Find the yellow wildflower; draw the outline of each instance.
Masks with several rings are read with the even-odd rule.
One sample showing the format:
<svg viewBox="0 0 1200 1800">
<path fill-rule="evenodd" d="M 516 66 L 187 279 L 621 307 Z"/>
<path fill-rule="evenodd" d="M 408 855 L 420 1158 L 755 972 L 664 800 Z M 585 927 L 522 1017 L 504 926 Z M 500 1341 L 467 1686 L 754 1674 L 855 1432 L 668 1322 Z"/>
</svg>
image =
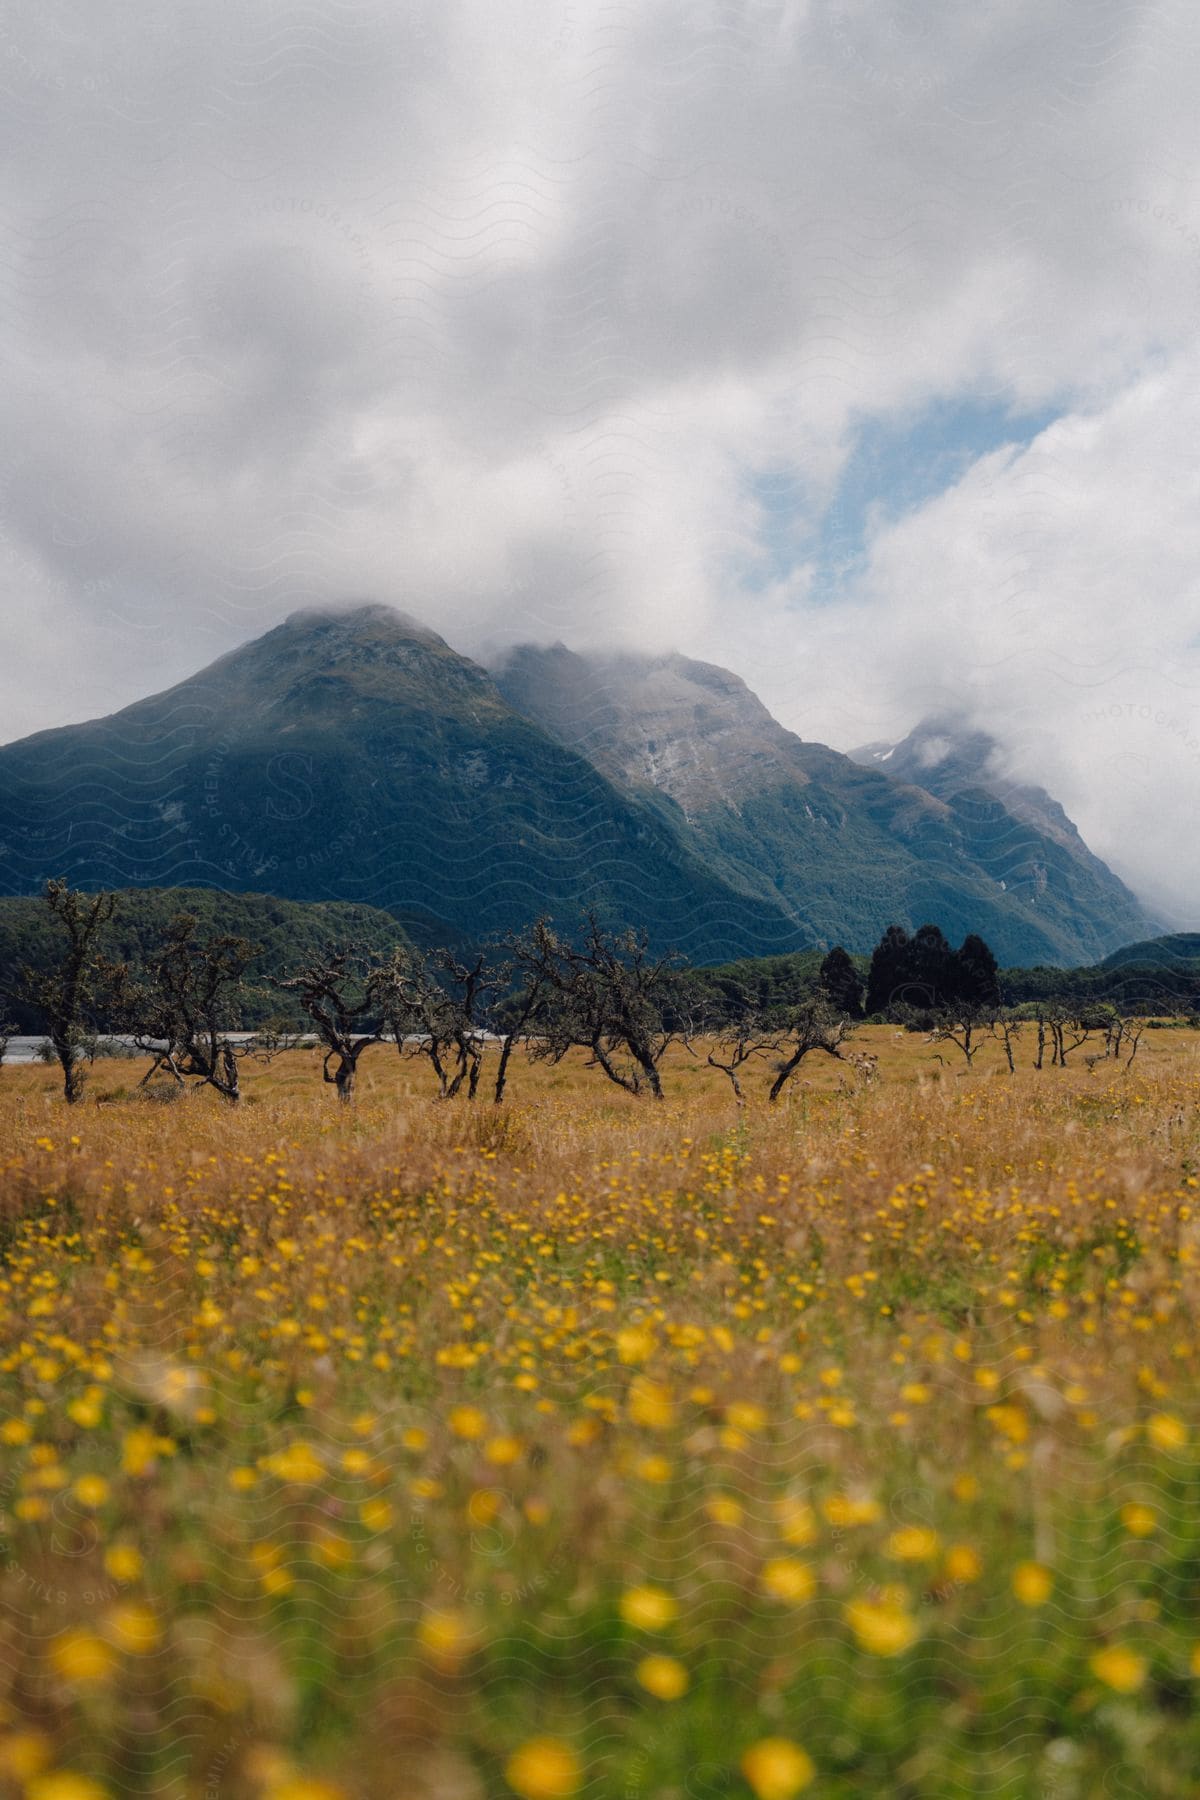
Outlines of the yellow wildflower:
<svg viewBox="0 0 1200 1800">
<path fill-rule="evenodd" d="M 1139 1502 L 1130 1502 L 1120 1508 L 1120 1519 L 1126 1531 L 1131 1535 L 1138 1537 L 1148 1536 L 1156 1530 L 1158 1521 L 1156 1513 L 1150 1506 Z"/>
<path fill-rule="evenodd" d="M 931 1561 L 939 1554 L 940 1540 L 937 1531 L 919 1526 L 906 1526 L 893 1531 L 887 1539 L 886 1552 L 892 1559 L 908 1562 L 920 1562 Z"/>
<path fill-rule="evenodd" d="M 159 1622 L 152 1610 L 145 1605 L 129 1604 L 112 1609 L 107 1620 L 109 1633 L 120 1648 L 131 1654 L 146 1654 L 154 1650 L 161 1641 L 162 1634 Z"/>
<path fill-rule="evenodd" d="M 808 1564 L 791 1557 L 774 1558 L 765 1563 L 760 1573 L 759 1584 L 762 1591 L 770 1597 L 792 1605 L 799 1605 L 810 1598 L 815 1590 L 815 1578 Z"/>
<path fill-rule="evenodd" d="M 485 1414 L 477 1407 L 466 1405 L 460 1405 L 453 1408 L 447 1418 L 449 1428 L 453 1434 L 463 1440 L 472 1441 L 483 1437 L 486 1431 L 488 1422 Z"/>
<path fill-rule="evenodd" d="M 1089 1667 L 1098 1679 L 1118 1693 L 1127 1694 L 1137 1691 L 1144 1683 L 1147 1673 L 1146 1659 L 1125 1646 L 1112 1645 L 1095 1653 L 1089 1660 Z"/>
<path fill-rule="evenodd" d="M 25 1800 L 108 1800 L 109 1790 L 97 1781 L 86 1775 L 71 1770 L 57 1770 L 35 1776 L 25 1787 Z"/>
<path fill-rule="evenodd" d="M 1053 1591 L 1053 1576 L 1049 1569 L 1037 1562 L 1023 1562 L 1014 1567 L 1011 1585 L 1016 1598 L 1024 1605 L 1030 1608 L 1038 1608 L 1046 1603 Z"/>
<path fill-rule="evenodd" d="M 0 1771 L 20 1782 L 27 1782 L 45 1768 L 54 1756 L 51 1741 L 42 1731 L 25 1730 L 0 1738 Z"/>
<path fill-rule="evenodd" d="M 82 1505 L 90 1509 L 99 1508 L 107 1502 L 111 1492 L 108 1480 L 97 1474 L 86 1474 L 79 1477 L 74 1484 L 73 1493 Z"/>
<path fill-rule="evenodd" d="M 670 1388 L 666 1385 L 638 1375 L 630 1383 L 627 1405 L 628 1416 L 632 1422 L 650 1429 L 665 1430 L 671 1426 L 675 1417 L 675 1407 Z"/>
<path fill-rule="evenodd" d="M 748 1434 L 760 1433 L 765 1430 L 768 1422 L 767 1414 L 764 1408 L 756 1403 L 740 1401 L 735 1401 L 726 1408 L 726 1421 L 733 1430 Z"/>
<path fill-rule="evenodd" d="M 59 1676 L 74 1686 L 85 1687 L 102 1684 L 112 1672 L 116 1663 L 116 1656 L 112 1647 L 96 1634 L 83 1629 L 65 1631 L 52 1640 L 49 1647 L 49 1655 L 52 1666 Z"/>
<path fill-rule="evenodd" d="M 1177 1416 L 1167 1413 L 1157 1413 L 1149 1418 L 1146 1423 L 1146 1435 L 1148 1440 L 1155 1448 L 1165 1451 L 1174 1451 L 1183 1448 L 1188 1440 L 1187 1426 Z"/>
<path fill-rule="evenodd" d="M 539 1737 L 528 1741 L 510 1756 L 505 1767 L 505 1777 L 510 1788 L 524 1800 L 567 1800 L 577 1792 L 582 1782 L 582 1768 L 575 1750 L 563 1740 L 551 1737 Z"/>
<path fill-rule="evenodd" d="M 771 1737 L 760 1740 L 749 1748 L 741 1758 L 741 1771 L 758 1800 L 789 1800 L 812 1783 L 816 1775 L 815 1766 L 806 1752 L 792 1741 L 782 1737 Z"/>
<path fill-rule="evenodd" d="M 301 1775 L 289 1775 L 269 1785 L 265 1791 L 264 1800 L 346 1800 L 346 1794 L 343 1788 L 327 1781 Z"/>
<path fill-rule="evenodd" d="M 322 1482 L 325 1475 L 324 1463 L 313 1446 L 304 1442 L 296 1442 L 273 1454 L 261 1459 L 260 1466 L 283 1482 L 295 1485 L 314 1486 Z"/>
<path fill-rule="evenodd" d="M 425 1612 L 417 1628 L 417 1640 L 429 1661 L 443 1673 L 454 1673 L 479 1642 L 478 1628 L 467 1614 L 452 1609 L 432 1608 Z"/>
<path fill-rule="evenodd" d="M 879 1657 L 892 1657 L 901 1654 L 915 1642 L 919 1634 L 919 1627 L 904 1603 L 886 1597 L 878 1600 L 862 1599 L 849 1602 L 844 1609 L 844 1616 L 860 1648 Z"/>
<path fill-rule="evenodd" d="M 682 1663 L 668 1656 L 654 1655 L 642 1659 L 636 1667 L 635 1674 L 640 1685 L 657 1698 L 664 1700 L 673 1700 L 679 1698 L 687 1691 L 689 1684 L 688 1672 Z"/>
<path fill-rule="evenodd" d="M 656 1340 L 652 1331 L 646 1326 L 639 1325 L 620 1329 L 616 1335 L 616 1346 L 618 1358 L 623 1365 L 636 1365 L 648 1359 L 653 1353 L 656 1347 Z"/>
<path fill-rule="evenodd" d="M 950 1580 L 964 1584 L 976 1581 L 982 1572 L 982 1564 L 980 1556 L 973 1547 L 963 1544 L 956 1544 L 947 1548 L 944 1565 L 946 1575 Z"/>
<path fill-rule="evenodd" d="M 829 1524 L 838 1529 L 875 1523 L 880 1519 L 882 1510 L 878 1502 L 872 1499 L 854 1497 L 842 1494 L 836 1494 L 827 1498 L 822 1504 L 822 1510 Z"/>
<path fill-rule="evenodd" d="M 679 1617 L 678 1604 L 673 1596 L 661 1589 L 650 1586 L 628 1589 L 621 1597 L 619 1611 L 624 1622 L 633 1627 L 649 1631 L 662 1631 Z"/>
</svg>

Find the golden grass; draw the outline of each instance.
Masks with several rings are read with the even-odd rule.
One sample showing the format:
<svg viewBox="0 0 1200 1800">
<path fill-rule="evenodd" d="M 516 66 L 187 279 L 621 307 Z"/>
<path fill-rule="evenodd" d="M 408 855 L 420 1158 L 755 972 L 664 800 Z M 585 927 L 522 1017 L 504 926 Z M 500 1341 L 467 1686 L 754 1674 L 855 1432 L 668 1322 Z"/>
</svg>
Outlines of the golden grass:
<svg viewBox="0 0 1200 1800">
<path fill-rule="evenodd" d="M 432 1104 L 424 1069 L 377 1048 L 364 1058 L 357 1106 L 340 1110 L 310 1054 L 249 1068 L 240 1110 L 203 1094 L 173 1105 L 128 1097 L 139 1065 L 97 1064 L 85 1103 L 68 1110 L 43 1068 L 0 1073 L 2 1643 L 0 1791 L 39 1800 L 151 1795 L 287 1800 L 389 1796 L 717 1796 L 1194 1794 L 1200 1782 L 1200 1408 L 1197 1404 L 1200 1038 L 1184 1031 L 1147 1032 L 1133 1068 L 1005 1073 L 990 1046 L 969 1076 L 916 1037 L 864 1030 L 882 1079 L 864 1087 L 828 1058 L 807 1067 L 779 1107 L 736 1109 L 721 1074 L 676 1053 L 663 1106 L 630 1100 L 580 1065 L 515 1070 L 510 1107 Z"/>
</svg>

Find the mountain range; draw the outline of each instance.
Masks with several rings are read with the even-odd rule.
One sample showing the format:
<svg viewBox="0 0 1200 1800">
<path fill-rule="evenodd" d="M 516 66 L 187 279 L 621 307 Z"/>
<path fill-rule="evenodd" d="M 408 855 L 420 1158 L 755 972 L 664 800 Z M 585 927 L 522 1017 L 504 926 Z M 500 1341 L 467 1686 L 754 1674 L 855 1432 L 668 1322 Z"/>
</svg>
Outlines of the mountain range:
<svg viewBox="0 0 1200 1800">
<path fill-rule="evenodd" d="M 734 673 L 681 656 L 581 656 L 563 647 L 518 647 L 490 673 L 408 615 L 369 603 L 342 610 L 300 612 L 186 680 L 103 719 L 41 732 L 0 749 L 0 893 L 31 893 L 51 873 L 84 887 L 199 886 L 374 905 L 392 911 L 416 940 L 471 941 L 519 927 L 543 912 L 568 925 L 587 905 L 705 963 L 834 943 L 868 950 L 888 924 L 938 923 L 952 939 L 978 930 L 1005 963 L 1086 963 L 1157 929 L 1131 893 L 1086 847 L 1060 807 L 1039 790 L 998 787 L 989 742 L 931 724 L 895 748 L 870 746 L 850 757 L 786 731 Z"/>
<path fill-rule="evenodd" d="M 1017 787 L 990 774 L 999 750 L 986 735 L 940 721 L 920 727 L 899 747 L 870 746 L 849 756 L 799 737 L 779 724 L 738 676 L 681 655 L 582 657 L 560 646 L 513 650 L 496 678 L 509 701 L 627 790 L 666 807 L 672 821 L 701 844 L 707 864 L 731 886 L 771 901 L 800 922 L 812 941 L 870 949 L 887 923 L 936 922 L 953 939 L 978 930 L 1007 962 L 1084 963 L 1157 927 L 1128 888 L 1089 850 L 1062 808 L 1042 789 Z"/>
</svg>

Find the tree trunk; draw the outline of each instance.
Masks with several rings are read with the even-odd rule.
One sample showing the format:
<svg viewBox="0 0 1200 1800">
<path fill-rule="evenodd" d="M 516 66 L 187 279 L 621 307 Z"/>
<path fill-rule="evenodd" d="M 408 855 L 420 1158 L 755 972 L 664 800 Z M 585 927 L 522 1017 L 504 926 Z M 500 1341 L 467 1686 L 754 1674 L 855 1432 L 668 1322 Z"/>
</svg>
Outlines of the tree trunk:
<svg viewBox="0 0 1200 1800">
<path fill-rule="evenodd" d="M 655 1099 L 661 1101 L 664 1097 L 662 1084 L 656 1061 L 650 1043 L 635 1033 L 625 1037 L 625 1043 L 636 1064 L 640 1069 L 646 1085 Z"/>
<path fill-rule="evenodd" d="M 710 1052 L 706 1059 L 709 1065 L 725 1073 L 731 1085 L 738 1104 L 743 1104 L 744 1096 L 738 1077 L 736 1064 L 718 1062 Z"/>
<path fill-rule="evenodd" d="M 231 1106 L 238 1106 L 240 1099 L 240 1083 L 237 1057 L 227 1043 L 221 1046 L 218 1059 L 218 1072 L 214 1071 L 215 1077 L 214 1084 Z"/>
<path fill-rule="evenodd" d="M 445 1067 L 441 1059 L 439 1046 L 436 1039 L 431 1038 L 425 1049 L 438 1078 L 439 1086 L 439 1099 L 448 1098 L 448 1078 Z"/>
<path fill-rule="evenodd" d="M 353 1060 L 342 1058 L 335 1073 L 335 1081 L 339 1102 L 345 1105 L 351 1104 L 354 1095 L 356 1068 Z"/>
<path fill-rule="evenodd" d="M 775 1103 L 787 1082 L 802 1061 L 808 1047 L 807 1044 L 798 1049 L 780 1068 L 769 1092 L 769 1103 Z"/>
<path fill-rule="evenodd" d="M 442 1098 L 451 1099 L 456 1097 L 468 1072 L 468 1065 L 465 1051 L 460 1044 L 458 1051 L 457 1069 L 448 1083 L 443 1082 L 443 1089 Z"/>
<path fill-rule="evenodd" d="M 808 1040 L 801 1043 L 791 1057 L 782 1065 L 770 1090 L 768 1098 L 771 1103 L 776 1102 L 784 1086 L 806 1055 L 814 1050 L 819 1049 L 836 1060 L 846 1062 L 836 1043 Z"/>
<path fill-rule="evenodd" d="M 493 1103 L 497 1105 L 502 1103 L 506 1085 L 508 1066 L 516 1038 L 516 1033 L 511 1033 L 503 1039 L 495 1083 Z"/>
<path fill-rule="evenodd" d="M 661 1081 L 657 1067 L 647 1054 L 637 1057 L 638 1062 L 644 1073 L 646 1083 L 655 1099 L 660 1101 L 664 1100 L 664 1095 Z"/>
<path fill-rule="evenodd" d="M 607 1056 L 600 1039 L 596 1037 L 592 1041 L 591 1047 L 595 1058 L 608 1078 L 626 1091 L 635 1094 L 639 1092 L 638 1084 L 621 1073 Z"/>
<path fill-rule="evenodd" d="M 86 1082 L 86 1073 L 79 1065 L 79 1060 L 74 1057 L 61 1058 L 64 1078 L 64 1096 L 68 1104 L 74 1104 L 81 1100 Z"/>
</svg>

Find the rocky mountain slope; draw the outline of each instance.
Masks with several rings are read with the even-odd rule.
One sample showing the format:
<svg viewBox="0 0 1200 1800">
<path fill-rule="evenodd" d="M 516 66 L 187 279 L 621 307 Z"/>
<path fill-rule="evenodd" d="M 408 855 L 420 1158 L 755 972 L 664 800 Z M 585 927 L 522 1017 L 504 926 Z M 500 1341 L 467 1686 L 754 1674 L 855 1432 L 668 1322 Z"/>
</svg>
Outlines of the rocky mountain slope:
<svg viewBox="0 0 1200 1800">
<path fill-rule="evenodd" d="M 738 676 L 682 656 L 580 656 L 560 646 L 516 649 L 496 675 L 509 701 L 626 787 L 676 809 L 722 879 L 788 910 L 810 940 L 840 940 L 852 949 L 869 949 L 888 923 L 937 922 L 955 941 L 970 930 L 984 934 L 1003 961 L 1089 962 L 1152 925 L 1134 897 L 1088 849 L 1048 794 L 1018 796 L 1011 812 L 998 797 L 953 785 L 946 795 L 912 779 L 913 757 L 883 769 L 806 741 L 778 724 Z"/>
<path fill-rule="evenodd" d="M 917 786 L 949 802 L 963 794 L 979 790 L 1000 803 L 1011 817 L 1028 825 L 1084 861 L 1099 864 L 1060 804 L 1041 786 L 1020 783 L 1004 775 L 1000 747 L 991 735 L 954 719 L 927 718 L 898 743 L 875 742 L 849 752 L 853 759 L 894 779 Z"/>
<path fill-rule="evenodd" d="M 1160 927 L 1123 882 L 1092 852 L 1063 808 L 1042 786 L 1019 782 L 1006 774 L 1000 745 L 987 733 L 950 718 L 928 718 L 898 744 L 870 744 L 850 753 L 856 762 L 919 788 L 948 804 L 972 840 L 981 866 L 1005 884 L 1006 890 L 1042 906 L 1049 890 L 1067 894 L 1078 909 L 1108 920 L 1112 934 L 1106 950 Z"/>
</svg>

